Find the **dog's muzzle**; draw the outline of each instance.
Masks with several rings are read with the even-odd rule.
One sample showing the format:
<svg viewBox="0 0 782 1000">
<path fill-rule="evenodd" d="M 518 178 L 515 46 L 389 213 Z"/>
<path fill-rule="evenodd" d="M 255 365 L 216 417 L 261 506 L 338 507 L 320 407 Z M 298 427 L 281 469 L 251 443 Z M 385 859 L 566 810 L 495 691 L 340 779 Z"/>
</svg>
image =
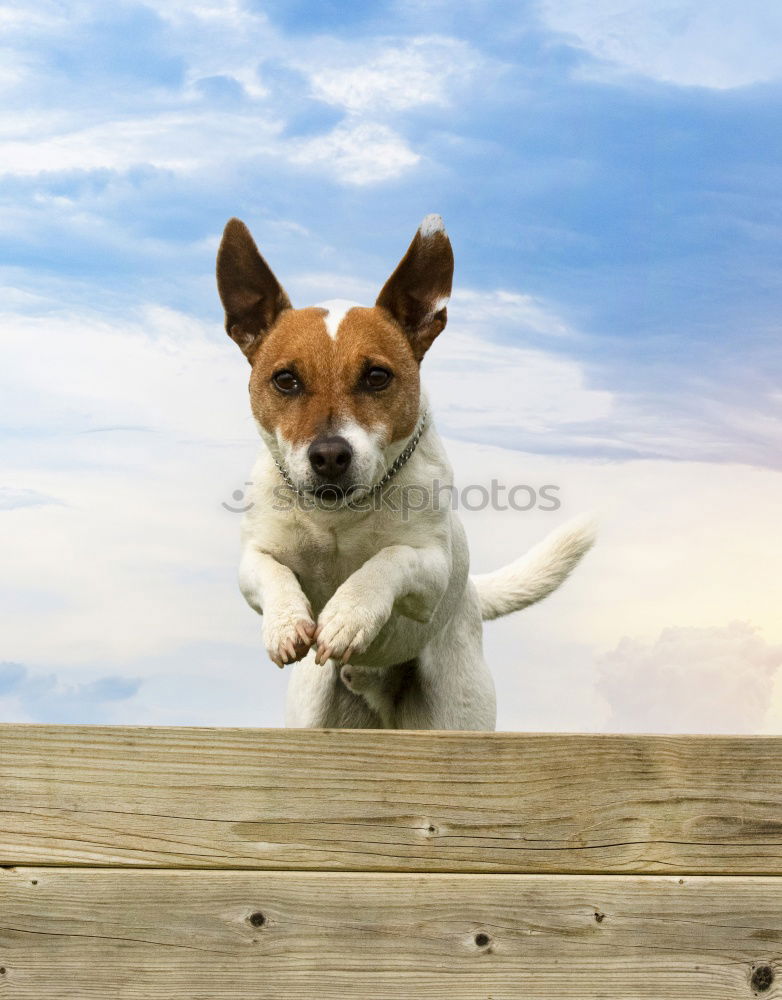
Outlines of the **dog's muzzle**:
<svg viewBox="0 0 782 1000">
<path fill-rule="evenodd" d="M 347 474 L 350 468 L 353 457 L 353 450 L 347 440 L 340 436 L 330 436 L 315 439 L 308 449 L 308 458 L 312 469 L 318 481 L 317 493 L 324 488 L 337 492 L 343 490 Z"/>
</svg>

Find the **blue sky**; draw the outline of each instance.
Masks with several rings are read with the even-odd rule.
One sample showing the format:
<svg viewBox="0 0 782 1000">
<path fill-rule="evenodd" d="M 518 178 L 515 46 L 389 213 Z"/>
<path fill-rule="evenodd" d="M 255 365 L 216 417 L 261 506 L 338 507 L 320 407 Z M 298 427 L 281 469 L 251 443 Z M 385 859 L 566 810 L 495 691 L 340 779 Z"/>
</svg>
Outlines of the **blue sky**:
<svg viewBox="0 0 782 1000">
<path fill-rule="evenodd" d="M 8 717 L 57 719 L 100 718 L 101 683 L 119 684 L 102 717 L 110 721 L 253 721 L 253 698 L 269 707 L 259 721 L 274 724 L 285 680 L 260 672 L 257 628 L 233 588 L 236 525 L 220 519 L 219 502 L 247 477 L 255 444 L 245 407 L 244 370 L 222 331 L 212 269 L 221 227 L 232 214 L 244 218 L 297 306 L 338 295 L 371 302 L 425 213 L 444 215 L 458 266 L 449 329 L 426 362 L 439 424 L 469 468 L 492 446 L 496 469 L 569 481 L 571 507 L 613 504 L 648 476 L 647 496 L 609 520 L 602 572 L 625 579 L 627 540 L 641 565 L 664 576 L 685 544 L 681 518 L 707 521 L 712 539 L 738 538 L 739 578 L 725 573 L 716 598 L 710 540 L 693 552 L 685 590 L 712 600 L 653 599 L 640 581 L 629 623 L 616 620 L 614 591 L 604 585 L 588 627 L 578 611 L 596 587 L 585 580 L 519 625 L 488 641 L 511 691 L 508 644 L 561 664 L 583 660 L 584 714 L 568 717 L 572 729 L 622 723 L 622 707 L 601 678 L 631 626 L 633 640 L 668 651 L 667 628 L 717 631 L 731 650 L 742 646 L 734 617 L 780 642 L 762 594 L 782 563 L 774 533 L 782 424 L 782 199 L 779 195 L 782 14 L 765 1 L 544 0 L 514 5 L 483 0 L 394 0 L 370 5 L 296 2 L 10 3 L 0 7 L 3 107 L 0 119 L 0 273 L 3 345 L 0 512 L 11 543 L 5 574 L 7 660 L 18 665 L 0 699 Z M 506 726 L 557 728 L 555 684 L 548 702 L 510 697 Z M 671 561 L 655 569 L 663 506 L 670 515 L 672 496 L 690 498 L 666 540 Z M 179 675 L 189 678 L 192 706 L 168 707 Z M 475 528 L 475 561 L 489 556 L 490 526 Z M 221 662 L 236 662 L 236 696 L 226 695 Z M 515 526 L 521 547 L 549 524 Z M 577 646 L 557 646 L 565 618 Z M 126 600 L 139 619 L 127 620 L 116 608 Z M 557 683 L 572 688 L 575 664 Z"/>
</svg>

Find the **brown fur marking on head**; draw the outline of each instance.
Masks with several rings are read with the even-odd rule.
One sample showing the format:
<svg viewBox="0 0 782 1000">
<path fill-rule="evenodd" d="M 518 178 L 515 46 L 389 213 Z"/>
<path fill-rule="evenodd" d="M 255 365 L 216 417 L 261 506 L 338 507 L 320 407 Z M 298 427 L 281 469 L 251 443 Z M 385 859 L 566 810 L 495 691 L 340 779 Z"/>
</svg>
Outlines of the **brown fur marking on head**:
<svg viewBox="0 0 782 1000">
<path fill-rule="evenodd" d="M 412 433 L 417 419 L 420 388 L 418 366 L 409 342 L 398 326 L 381 309 L 354 307 L 344 316 L 335 339 L 327 333 L 324 309 L 314 307 L 284 312 L 254 354 L 250 386 L 251 404 L 255 417 L 268 432 L 279 434 L 292 445 L 302 444 L 337 430 L 342 422 L 352 421 L 377 434 L 385 444 L 402 439 Z M 273 384 L 272 377 L 281 370 L 293 370 L 304 387 L 299 395 L 285 397 Z M 373 365 L 388 369 L 393 375 L 388 387 L 378 391 L 366 390 L 361 380 L 367 369 Z"/>
<path fill-rule="evenodd" d="M 250 391 L 253 414 L 267 433 L 278 434 L 293 446 L 305 444 L 322 435 L 336 434 L 340 428 L 352 423 L 375 435 L 383 447 L 409 436 L 415 428 L 420 400 L 419 364 L 430 345 L 447 323 L 446 307 L 453 278 L 453 252 L 439 215 L 426 216 L 402 259 L 384 286 L 374 307 L 353 307 L 343 315 L 336 332 L 326 326 L 327 310 L 317 307 L 294 310 L 285 291 L 258 250 L 246 225 L 236 218 L 227 223 L 217 257 L 217 285 L 225 310 L 226 329 L 252 363 Z M 393 374 L 387 387 L 371 390 L 362 379 L 372 366 L 386 369 Z M 282 371 L 293 371 L 302 391 L 287 395 L 274 385 L 273 376 Z"/>
</svg>

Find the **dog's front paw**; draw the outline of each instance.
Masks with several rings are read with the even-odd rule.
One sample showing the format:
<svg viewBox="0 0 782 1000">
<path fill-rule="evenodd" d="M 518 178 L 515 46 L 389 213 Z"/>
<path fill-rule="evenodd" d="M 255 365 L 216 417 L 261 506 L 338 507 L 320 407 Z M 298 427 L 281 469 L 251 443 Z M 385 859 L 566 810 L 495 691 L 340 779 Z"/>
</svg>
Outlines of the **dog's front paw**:
<svg viewBox="0 0 782 1000">
<path fill-rule="evenodd" d="M 263 638 L 268 654 L 272 661 L 282 668 L 287 664 L 300 660 L 307 654 L 314 640 L 315 625 L 308 607 L 286 607 L 264 613 Z"/>
<path fill-rule="evenodd" d="M 319 615 L 315 639 L 317 643 L 316 663 L 323 664 L 330 658 L 343 663 L 349 662 L 352 656 L 363 653 L 376 637 L 390 616 L 391 608 L 377 600 L 359 599 L 348 593 L 337 592 Z"/>
</svg>

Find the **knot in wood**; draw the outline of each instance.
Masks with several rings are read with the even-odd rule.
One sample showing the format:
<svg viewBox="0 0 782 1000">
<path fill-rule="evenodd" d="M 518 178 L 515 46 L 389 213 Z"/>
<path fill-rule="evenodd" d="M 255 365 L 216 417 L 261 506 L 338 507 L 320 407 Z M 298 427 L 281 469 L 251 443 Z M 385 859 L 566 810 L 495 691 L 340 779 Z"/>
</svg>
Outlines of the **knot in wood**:
<svg viewBox="0 0 782 1000">
<path fill-rule="evenodd" d="M 751 985 L 753 989 L 758 992 L 764 992 L 770 989 L 774 981 L 774 972 L 771 966 L 764 964 L 754 968 L 751 978 Z"/>
</svg>

